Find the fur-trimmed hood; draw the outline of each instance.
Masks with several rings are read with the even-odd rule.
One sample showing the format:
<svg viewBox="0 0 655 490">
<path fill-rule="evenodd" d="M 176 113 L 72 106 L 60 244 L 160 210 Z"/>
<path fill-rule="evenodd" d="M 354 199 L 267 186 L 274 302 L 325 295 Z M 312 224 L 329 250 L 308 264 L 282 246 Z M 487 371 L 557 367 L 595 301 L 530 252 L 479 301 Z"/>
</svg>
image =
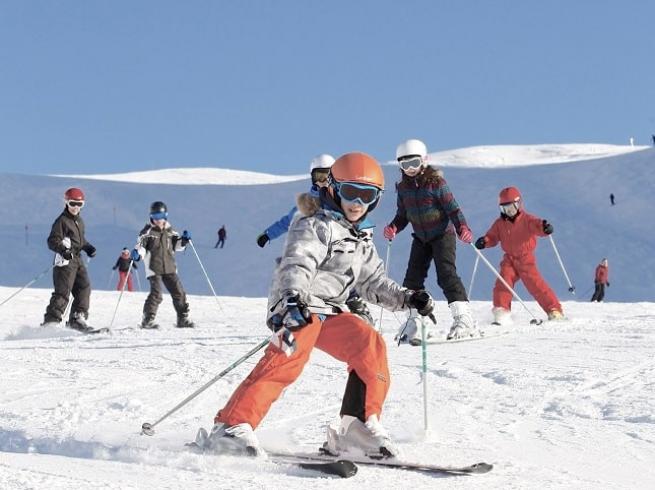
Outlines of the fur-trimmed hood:
<svg viewBox="0 0 655 490">
<path fill-rule="evenodd" d="M 313 216 L 321 207 L 320 198 L 316 196 L 309 192 L 305 192 L 297 195 L 296 200 L 296 204 L 299 212 L 304 216 Z"/>
</svg>

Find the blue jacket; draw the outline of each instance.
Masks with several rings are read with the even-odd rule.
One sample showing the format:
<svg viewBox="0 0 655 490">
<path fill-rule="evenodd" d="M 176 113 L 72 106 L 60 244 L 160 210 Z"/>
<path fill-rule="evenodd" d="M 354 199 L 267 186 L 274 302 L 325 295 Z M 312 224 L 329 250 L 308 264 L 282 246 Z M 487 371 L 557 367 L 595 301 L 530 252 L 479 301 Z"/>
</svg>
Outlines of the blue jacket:
<svg viewBox="0 0 655 490">
<path fill-rule="evenodd" d="M 295 214 L 298 210 L 297 206 L 294 206 L 289 212 L 271 225 L 265 230 L 266 235 L 268 236 L 270 240 L 274 240 L 287 232 Z M 319 197 L 319 191 L 318 186 L 312 185 L 309 192 L 312 197 Z"/>
</svg>

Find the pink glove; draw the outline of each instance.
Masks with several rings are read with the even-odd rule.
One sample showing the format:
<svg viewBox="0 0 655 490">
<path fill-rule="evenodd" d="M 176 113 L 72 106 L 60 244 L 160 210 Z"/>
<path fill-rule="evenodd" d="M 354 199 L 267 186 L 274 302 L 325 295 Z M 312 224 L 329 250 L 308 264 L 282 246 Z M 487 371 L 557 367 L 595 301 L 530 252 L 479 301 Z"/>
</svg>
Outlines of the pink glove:
<svg viewBox="0 0 655 490">
<path fill-rule="evenodd" d="M 465 225 L 460 226 L 460 231 L 459 236 L 460 240 L 468 244 L 472 243 L 473 237 L 471 230 Z"/>
<path fill-rule="evenodd" d="M 395 225 L 391 224 L 386 226 L 385 225 L 383 232 L 384 238 L 390 241 L 394 239 L 396 235 L 397 231 L 397 229 Z"/>
</svg>

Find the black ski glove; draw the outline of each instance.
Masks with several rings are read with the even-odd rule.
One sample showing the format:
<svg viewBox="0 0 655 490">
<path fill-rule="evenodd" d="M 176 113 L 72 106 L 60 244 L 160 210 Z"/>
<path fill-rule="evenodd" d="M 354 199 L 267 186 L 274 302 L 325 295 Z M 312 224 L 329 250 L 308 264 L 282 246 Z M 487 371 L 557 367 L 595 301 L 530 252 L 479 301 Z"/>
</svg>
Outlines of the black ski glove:
<svg viewBox="0 0 655 490">
<path fill-rule="evenodd" d="M 285 310 L 282 315 L 282 322 L 283 326 L 292 331 L 297 330 L 307 325 L 311 320 L 311 312 L 307 304 L 301 300 L 298 294 L 287 296 Z"/>
<path fill-rule="evenodd" d="M 115 270 L 119 267 L 116 265 L 112 267 L 112 270 Z"/>
<path fill-rule="evenodd" d="M 89 243 L 87 243 L 83 248 L 88 257 L 92 258 L 95 257 L 96 253 L 96 248 L 92 245 Z"/>
<path fill-rule="evenodd" d="M 610 283 L 608 282 L 606 282 L 607 287 L 610 287 Z"/>
<path fill-rule="evenodd" d="M 475 247 L 479 250 L 481 250 L 485 248 L 486 246 L 486 241 L 484 236 L 479 238 L 478 238 L 475 243 Z"/>
<path fill-rule="evenodd" d="M 542 224 L 543 232 L 547 235 L 548 235 L 552 234 L 554 230 L 552 224 L 548 223 L 546 219 L 542 220 Z"/>
<path fill-rule="evenodd" d="M 433 319 L 433 301 L 430 295 L 427 291 L 423 290 L 419 290 L 411 292 L 411 293 L 408 299 L 408 304 L 411 308 L 415 308 L 421 316 L 429 316 Z"/>
<path fill-rule="evenodd" d="M 264 232 L 257 237 L 257 245 L 262 248 L 270 241 L 270 239 L 266 233 L 267 232 Z"/>
</svg>

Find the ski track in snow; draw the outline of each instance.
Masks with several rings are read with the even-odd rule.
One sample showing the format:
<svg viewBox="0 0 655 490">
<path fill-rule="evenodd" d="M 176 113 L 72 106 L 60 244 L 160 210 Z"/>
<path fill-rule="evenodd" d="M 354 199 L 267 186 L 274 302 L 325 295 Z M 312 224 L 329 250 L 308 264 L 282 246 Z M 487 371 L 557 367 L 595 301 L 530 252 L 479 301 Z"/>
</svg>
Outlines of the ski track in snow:
<svg viewBox="0 0 655 490">
<path fill-rule="evenodd" d="M 2 307 L 4 320 L 0 325 L 0 489 L 165 488 L 342 488 L 530 488 L 655 488 L 655 359 L 655 303 L 563 303 L 569 320 L 530 327 L 528 314 L 515 309 L 515 324 L 507 334 L 478 341 L 431 345 L 428 349 L 428 399 L 430 432 L 424 434 L 420 347 L 396 346 L 392 339 L 404 314 L 384 313 L 384 329 L 393 380 L 382 419 L 407 459 L 450 465 L 485 461 L 496 464 L 491 474 L 471 477 L 440 477 L 399 470 L 360 467 L 358 475 L 348 480 L 310 478 L 310 472 L 261 460 L 194 454 L 182 448 L 202 425 L 208 429 L 216 412 L 259 359 L 261 351 L 159 425 L 153 437 L 139 435 L 141 423 L 156 420 L 267 336 L 264 324 L 265 299 L 220 297 L 221 306 L 230 315 L 223 319 L 213 297 L 190 296 L 192 318 L 200 326 L 193 330 L 177 330 L 170 300 L 163 302 L 158 319 L 163 327 L 156 332 L 136 329 L 145 293 L 125 294 L 112 333 L 87 337 L 63 328 L 43 330 L 38 325 L 51 291 L 34 289 L 25 291 Z M 285 392 L 256 432 L 266 448 L 313 450 L 324 441 L 325 425 L 336 420 L 347 375 L 345 366 L 316 350 L 300 379 Z M 91 322 L 98 327 L 107 326 L 117 302 L 118 292 L 93 292 Z M 472 303 L 479 323 L 490 321 L 490 305 L 486 302 Z M 437 318 L 444 331 L 450 322 L 446 304 L 438 301 Z M 15 289 L 0 287 L 0 299 L 9 296 Z M 536 313 L 540 308 L 530 301 L 529 306 Z"/>
</svg>

